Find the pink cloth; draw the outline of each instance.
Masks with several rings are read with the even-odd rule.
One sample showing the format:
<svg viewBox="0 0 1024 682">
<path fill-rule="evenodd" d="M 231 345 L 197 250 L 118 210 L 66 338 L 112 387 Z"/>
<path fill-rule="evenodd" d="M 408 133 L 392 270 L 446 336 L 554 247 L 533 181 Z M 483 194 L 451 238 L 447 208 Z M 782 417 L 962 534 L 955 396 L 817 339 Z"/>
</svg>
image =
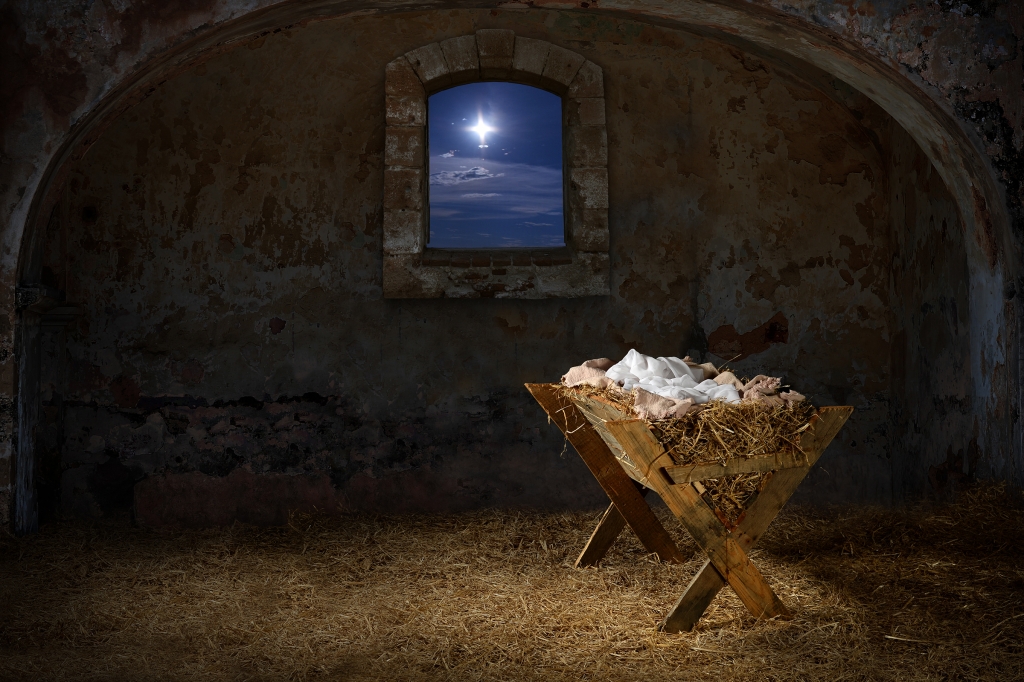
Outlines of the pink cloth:
<svg viewBox="0 0 1024 682">
<path fill-rule="evenodd" d="M 562 383 L 570 387 L 582 385 L 588 385 L 603 389 L 615 383 L 606 376 L 606 370 L 615 363 L 607 358 L 600 358 L 586 361 L 580 365 L 571 368 L 562 378 Z"/>
<path fill-rule="evenodd" d="M 659 396 L 638 387 L 633 389 L 633 394 L 635 398 L 634 407 L 635 411 L 640 418 L 651 420 L 658 420 L 672 418 L 680 418 L 695 408 L 693 400 L 689 398 L 681 400 Z"/>
</svg>

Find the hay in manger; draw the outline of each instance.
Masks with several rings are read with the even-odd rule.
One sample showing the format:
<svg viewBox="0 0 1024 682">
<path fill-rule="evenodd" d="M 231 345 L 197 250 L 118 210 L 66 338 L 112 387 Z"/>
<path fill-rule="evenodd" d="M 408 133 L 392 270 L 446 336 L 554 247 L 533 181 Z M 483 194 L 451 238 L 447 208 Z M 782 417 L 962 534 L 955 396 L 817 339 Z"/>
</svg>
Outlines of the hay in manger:
<svg viewBox="0 0 1024 682">
<path fill-rule="evenodd" d="M 713 378 L 725 376 L 728 382 L 736 382 L 741 402 L 716 400 L 690 405 L 681 416 L 666 416 L 637 408 L 637 398 L 643 395 L 643 387 L 627 391 L 615 383 L 600 380 L 600 372 L 588 372 L 589 383 L 577 383 L 572 386 L 561 384 L 559 389 L 563 397 L 576 403 L 592 423 L 608 421 L 609 416 L 619 418 L 632 417 L 642 419 L 677 465 L 726 465 L 736 458 L 748 459 L 778 454 L 795 455 L 800 452 L 799 438 L 816 411 L 813 405 L 798 394 L 782 391 L 779 379 L 760 376 L 750 380 L 735 378 L 733 374 L 719 370 L 708 364 L 698 365 L 686 358 L 682 360 Z M 741 516 L 748 500 L 763 487 L 769 471 L 755 471 L 699 481 L 706 498 L 712 502 L 717 515 L 731 527 Z M 616 411 L 594 410 L 595 402 Z M 778 398 L 779 394 L 786 395 L 788 399 Z"/>
</svg>

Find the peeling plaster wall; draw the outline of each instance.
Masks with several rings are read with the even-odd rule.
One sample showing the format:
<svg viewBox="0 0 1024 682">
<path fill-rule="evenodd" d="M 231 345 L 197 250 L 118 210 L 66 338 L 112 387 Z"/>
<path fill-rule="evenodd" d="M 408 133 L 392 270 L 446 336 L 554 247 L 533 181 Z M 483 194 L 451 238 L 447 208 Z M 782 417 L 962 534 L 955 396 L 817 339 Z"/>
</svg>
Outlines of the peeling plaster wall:
<svg viewBox="0 0 1024 682">
<path fill-rule="evenodd" d="M 782 373 L 821 404 L 852 403 L 859 410 L 811 493 L 815 500 L 888 502 L 888 297 L 889 223 L 885 139 L 892 121 L 871 102 L 837 83 L 820 90 L 748 53 L 689 34 L 616 19 L 586 20 L 568 13 L 534 14 L 514 26 L 519 33 L 556 39 L 606 68 L 614 296 L 607 298 L 521 302 L 382 300 L 380 276 L 383 67 L 394 55 L 435 40 L 507 24 L 485 12 L 460 12 L 335 20 L 271 35 L 213 59 L 166 83 L 107 130 L 69 177 L 67 274 L 44 269 L 44 281 L 68 280 L 68 297 L 86 310 L 69 335 L 61 493 L 66 512 L 93 516 L 125 504 L 138 480 L 136 503 L 141 521 L 202 523 L 223 517 L 257 518 L 256 501 L 382 510 L 449 510 L 489 505 L 566 507 L 599 504 L 601 495 L 575 457 L 561 457 L 562 442 L 521 386 L 524 381 L 552 380 L 581 358 L 622 355 L 631 346 L 653 354 L 707 353 L 748 373 Z M 196 511 L 195 490 L 209 488 L 205 514 Z"/>
<path fill-rule="evenodd" d="M 890 456 L 892 461 L 894 497 L 899 500 L 913 499 L 925 488 L 944 498 L 971 477 L 1000 475 L 991 461 L 979 461 L 983 437 L 973 416 L 975 396 L 970 361 L 970 279 L 963 237 L 955 205 L 933 167 L 903 129 L 894 126 L 889 157 L 889 189 L 892 223 L 892 251 L 893 321 L 891 382 L 892 416 Z"/>
<path fill-rule="evenodd" d="M 138 70 L 160 56 L 248 15 L 254 17 L 271 2 L 224 0 L 170 3 L 111 3 L 70 0 L 16 0 L 1 7 L 0 38 L 4 79 L 0 106 L 3 134 L 0 151 L 0 194 L 3 198 L 2 297 L 7 314 L 0 319 L 0 522 L 8 511 L 15 371 L 13 350 L 15 262 L 21 249 L 22 228 L 47 163 L 68 136 L 73 124 Z M 763 8 L 776 8 L 799 30 L 831 34 L 859 45 L 951 111 L 985 151 L 1006 191 L 1006 208 L 1016 221 L 1015 235 L 1021 235 L 1022 148 L 1022 96 L 1020 85 L 1024 56 L 1018 46 L 1024 27 L 1024 8 L 1020 4 L 987 0 L 963 3 L 855 2 L 825 0 L 779 3 L 763 0 L 737 6 L 754 17 Z M 973 408 L 981 419 L 981 470 L 1021 483 L 1020 446 L 1007 438 L 1017 399 L 1014 371 L 1005 372 L 1005 362 L 1017 358 L 1019 282 L 1001 280 L 1019 270 L 1017 253 L 997 252 L 993 257 L 1002 264 L 978 277 L 985 266 L 969 258 L 975 307 L 991 313 L 985 324 L 968 322 L 976 336 L 971 352 Z M 731 12 L 731 5 L 689 0 L 657 4 L 605 0 L 573 13 L 584 21 L 594 21 L 603 10 L 618 10 L 671 21 L 702 23 Z M 724 329 L 715 340 L 765 344 L 765 337 L 781 334 L 779 324 L 766 321 L 752 330 Z M 774 28 L 765 43 L 785 45 L 790 38 L 773 17 L 759 20 Z M 491 10 L 518 25 L 526 15 L 544 11 Z M 720 25 L 728 32 L 750 33 L 750 26 L 730 21 Z M 302 3 L 281 3 L 293 15 L 302 15 Z M 345 10 L 320 2 L 326 14 Z M 700 339 L 702 330 L 690 329 L 690 338 Z M 776 274 L 781 282 L 794 271 Z M 1020 427 L 1010 427 L 1019 441 Z M 989 208 L 1000 202 L 989 197 Z M 1006 304 L 998 309 L 1005 292 Z"/>
</svg>

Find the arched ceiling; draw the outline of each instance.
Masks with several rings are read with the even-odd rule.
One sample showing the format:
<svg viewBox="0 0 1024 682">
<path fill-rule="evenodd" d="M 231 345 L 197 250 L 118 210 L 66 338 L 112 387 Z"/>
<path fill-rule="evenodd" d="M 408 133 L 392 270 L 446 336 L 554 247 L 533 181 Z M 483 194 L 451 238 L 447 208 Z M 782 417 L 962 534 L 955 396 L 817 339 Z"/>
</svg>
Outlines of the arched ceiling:
<svg viewBox="0 0 1024 682">
<path fill-rule="evenodd" d="M 153 6 L 138 2 L 116 25 L 123 35 L 108 64 L 94 65 L 83 74 L 96 96 L 74 108 L 75 123 L 62 131 L 57 121 L 34 162 L 18 169 L 30 176 L 19 179 L 24 189 L 13 207 L 5 236 L 5 271 L 14 269 L 23 229 L 46 210 L 48 189 L 56 185 L 63 162 L 82 154 L 106 123 L 151 91 L 152 87 L 197 60 L 227 49 L 241 41 L 286 26 L 351 14 L 469 7 L 514 9 L 549 8 L 627 15 L 636 20 L 667 24 L 711 35 L 787 62 L 806 62 L 845 81 L 875 101 L 915 138 L 956 198 L 977 264 L 986 264 L 991 272 L 1000 260 L 1006 274 L 1017 270 L 1005 197 L 977 136 L 960 123 L 932 86 L 906 75 L 870 52 L 811 22 L 755 5 L 694 0 L 653 2 L 634 0 L 568 3 L 546 0 L 524 3 L 436 1 L 413 4 L 371 0 L 327 0 L 272 3 L 265 1 L 199 0 Z M 91 14 L 85 21 L 104 24 L 105 18 Z"/>
</svg>

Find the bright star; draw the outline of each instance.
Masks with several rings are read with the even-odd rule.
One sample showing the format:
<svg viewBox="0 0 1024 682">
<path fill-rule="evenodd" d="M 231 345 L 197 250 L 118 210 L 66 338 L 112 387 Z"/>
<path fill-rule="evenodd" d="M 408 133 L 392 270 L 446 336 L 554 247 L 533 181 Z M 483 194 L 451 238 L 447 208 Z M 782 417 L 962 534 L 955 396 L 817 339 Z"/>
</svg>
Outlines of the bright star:
<svg viewBox="0 0 1024 682">
<path fill-rule="evenodd" d="M 483 121 L 482 116 L 478 116 L 478 123 L 474 126 L 469 128 L 469 130 L 477 133 L 480 137 L 480 146 L 485 147 L 485 135 L 489 132 L 496 130 L 488 125 Z"/>
</svg>

